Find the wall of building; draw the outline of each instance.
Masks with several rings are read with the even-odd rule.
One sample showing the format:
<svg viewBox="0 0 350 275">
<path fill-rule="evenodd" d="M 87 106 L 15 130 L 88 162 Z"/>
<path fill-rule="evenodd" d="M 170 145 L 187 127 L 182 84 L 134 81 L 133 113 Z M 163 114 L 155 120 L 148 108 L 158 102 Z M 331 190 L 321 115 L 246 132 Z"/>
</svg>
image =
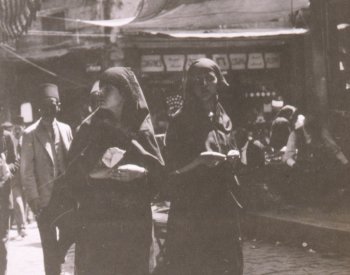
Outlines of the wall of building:
<svg viewBox="0 0 350 275">
<path fill-rule="evenodd" d="M 92 0 L 44 0 L 36 21 L 34 21 L 32 26 L 28 33 L 17 41 L 15 47 L 15 54 L 8 54 L 2 57 L 12 68 L 11 72 L 5 67 L 1 66 L 7 72 L 1 73 L 0 81 L 1 85 L 0 95 L 6 94 L 6 97 L 1 97 L 3 102 L 8 102 L 7 114 L 19 115 L 21 103 L 31 102 L 33 106 L 34 121 L 39 116 L 36 103 L 37 87 L 40 83 L 49 82 L 57 84 L 61 92 L 62 106 L 61 118 L 73 126 L 77 125 L 86 114 L 89 95 L 92 85 L 97 78 L 101 71 L 112 65 L 121 64 L 123 54 L 115 44 L 111 45 L 109 41 L 108 32 L 105 28 L 88 24 L 80 23 L 76 20 L 98 20 L 128 17 L 134 15 L 139 1 L 123 0 L 114 1 Z M 3 80 L 6 75 L 11 75 L 12 81 Z M 40 67 L 37 67 L 19 58 L 19 56 Z M 13 85 L 8 88 L 9 82 Z"/>
</svg>

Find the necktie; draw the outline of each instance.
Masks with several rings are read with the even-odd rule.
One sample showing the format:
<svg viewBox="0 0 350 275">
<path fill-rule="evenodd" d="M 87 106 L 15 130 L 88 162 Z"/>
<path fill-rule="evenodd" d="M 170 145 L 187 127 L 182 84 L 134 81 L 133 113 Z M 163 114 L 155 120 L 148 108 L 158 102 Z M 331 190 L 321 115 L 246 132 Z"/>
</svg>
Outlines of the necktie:
<svg viewBox="0 0 350 275">
<path fill-rule="evenodd" d="M 57 153 L 58 149 L 58 148 L 60 140 L 59 131 L 56 124 L 54 123 L 53 122 L 51 132 L 52 136 L 52 140 L 55 147 L 55 150 Z"/>
</svg>

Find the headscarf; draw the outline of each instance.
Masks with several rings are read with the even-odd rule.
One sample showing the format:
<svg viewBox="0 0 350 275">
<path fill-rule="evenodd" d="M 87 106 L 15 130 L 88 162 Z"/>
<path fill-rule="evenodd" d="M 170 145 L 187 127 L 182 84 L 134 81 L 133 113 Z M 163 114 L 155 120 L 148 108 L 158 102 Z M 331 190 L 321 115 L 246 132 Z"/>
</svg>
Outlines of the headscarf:
<svg viewBox="0 0 350 275">
<path fill-rule="evenodd" d="M 126 98 L 126 102 L 123 105 L 127 108 L 123 108 L 122 120 L 124 124 L 129 126 L 131 129 L 136 130 L 149 114 L 148 106 L 140 86 L 133 72 L 129 68 L 123 67 L 112 67 L 114 68 L 107 69 L 102 75 L 100 79 L 100 88 L 105 85 L 109 84 L 114 86 L 120 89 L 123 94 Z"/>
<path fill-rule="evenodd" d="M 287 143 L 291 130 L 291 126 L 289 120 L 283 117 L 277 117 L 273 122 L 271 127 L 270 146 L 276 150 L 278 151 L 284 147 Z"/>
<path fill-rule="evenodd" d="M 272 123 L 271 127 L 271 131 L 270 142 L 271 147 L 278 151 L 283 148 L 287 144 L 288 138 L 291 132 L 294 128 L 294 124 L 296 120 L 298 115 L 298 111 L 296 107 L 289 105 L 285 105 L 280 109 Z"/>
<path fill-rule="evenodd" d="M 202 152 L 207 151 L 214 151 L 223 153 L 227 153 L 228 149 L 233 149 L 231 141 L 232 123 L 230 119 L 219 102 L 217 100 L 215 112 L 212 116 L 206 113 L 200 102 L 193 93 L 194 83 L 191 81 L 196 74 L 203 71 L 214 72 L 218 80 L 218 92 L 228 85 L 218 65 L 212 60 L 205 58 L 201 58 L 192 63 L 187 72 L 187 77 L 184 89 L 184 105 L 174 117 L 169 126 L 166 137 L 166 148 L 168 169 L 172 169 L 187 164 L 195 158 Z"/>
<path fill-rule="evenodd" d="M 280 117 L 287 119 L 290 123 L 294 123 L 297 117 L 298 113 L 298 111 L 296 107 L 289 105 L 284 105 L 279 111 L 276 116 L 277 117 L 275 118 Z"/>
<path fill-rule="evenodd" d="M 97 144 L 99 148 L 95 155 L 92 152 L 92 160 L 87 160 L 86 170 L 90 169 L 107 149 L 112 145 L 109 143 L 116 143 L 118 147 L 120 146 L 127 150 L 133 157 L 136 161 L 140 161 L 147 164 L 149 169 L 164 165 L 164 162 L 154 135 L 154 131 L 146 101 L 140 86 L 134 74 L 129 68 L 121 67 L 114 67 L 105 71 L 102 75 L 100 81 L 100 86 L 109 84 L 118 88 L 126 98 L 122 113 L 122 123 L 123 127 L 119 128 L 114 126 L 112 113 L 108 110 L 98 109 L 87 118 L 80 127 L 70 149 L 69 158 L 71 162 L 75 162 L 79 157 L 84 155 L 84 151 Z"/>
<path fill-rule="evenodd" d="M 203 117 L 209 114 L 205 114 L 200 102 L 196 97 L 193 92 L 193 86 L 194 84 L 192 80 L 197 73 L 205 71 L 210 72 L 214 72 L 216 77 L 218 81 L 217 86 L 218 93 L 222 91 L 225 88 L 229 86 L 219 67 L 215 62 L 210 59 L 206 58 L 200 58 L 192 63 L 189 68 L 187 72 L 184 91 L 184 104 L 183 108 L 181 112 L 189 114 L 192 119 L 197 117 L 200 121 Z M 220 128 L 228 132 L 232 130 L 232 124 L 230 119 L 219 102 L 217 102 L 216 110 L 214 115 L 214 119 Z"/>
</svg>

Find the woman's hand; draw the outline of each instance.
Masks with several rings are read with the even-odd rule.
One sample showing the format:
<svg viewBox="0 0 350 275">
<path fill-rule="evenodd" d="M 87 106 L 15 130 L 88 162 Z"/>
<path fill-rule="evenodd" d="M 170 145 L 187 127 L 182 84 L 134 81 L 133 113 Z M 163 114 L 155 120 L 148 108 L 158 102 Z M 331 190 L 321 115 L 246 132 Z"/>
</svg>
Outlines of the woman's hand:
<svg viewBox="0 0 350 275">
<path fill-rule="evenodd" d="M 238 161 L 240 158 L 240 154 L 239 150 L 230 150 L 227 154 L 227 160 L 234 163 Z"/>
<path fill-rule="evenodd" d="M 211 168 L 216 166 L 220 164 L 224 161 L 226 160 L 226 156 L 223 154 L 215 152 L 207 151 L 201 153 L 198 159 L 199 163 L 206 166 Z"/>
<path fill-rule="evenodd" d="M 232 164 L 233 169 L 236 169 L 238 166 L 240 162 L 240 152 L 238 150 L 234 149 L 235 150 L 230 150 L 227 154 L 227 158 L 228 162 Z"/>
<path fill-rule="evenodd" d="M 137 165 L 131 164 L 125 164 L 127 165 L 122 165 L 116 168 L 111 169 L 110 178 L 116 180 L 125 182 L 129 182 L 139 178 L 141 178 L 147 175 L 148 171 L 143 167 Z"/>
</svg>

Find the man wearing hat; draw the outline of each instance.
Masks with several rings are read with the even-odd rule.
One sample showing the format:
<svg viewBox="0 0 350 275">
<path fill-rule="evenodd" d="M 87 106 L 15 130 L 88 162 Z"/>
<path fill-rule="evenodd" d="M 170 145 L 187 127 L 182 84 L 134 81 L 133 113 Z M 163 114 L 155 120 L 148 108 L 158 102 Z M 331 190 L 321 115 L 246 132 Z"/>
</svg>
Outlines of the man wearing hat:
<svg viewBox="0 0 350 275">
<path fill-rule="evenodd" d="M 72 139 L 72 134 L 71 129 L 67 124 L 57 121 L 56 117 L 60 110 L 60 103 L 58 87 L 54 84 L 46 83 L 39 86 L 40 98 L 40 110 L 41 118 L 24 131 L 22 144 L 20 169 L 21 173 L 21 181 L 29 204 L 37 219 L 43 249 L 45 270 L 46 275 L 55 275 L 60 274 L 60 266 L 62 262 L 62 256 L 59 250 L 56 231 L 56 227 L 52 225 L 52 218 L 48 207 L 52 196 L 52 192 L 55 184 L 59 184 L 67 165 L 66 158 Z"/>
</svg>

